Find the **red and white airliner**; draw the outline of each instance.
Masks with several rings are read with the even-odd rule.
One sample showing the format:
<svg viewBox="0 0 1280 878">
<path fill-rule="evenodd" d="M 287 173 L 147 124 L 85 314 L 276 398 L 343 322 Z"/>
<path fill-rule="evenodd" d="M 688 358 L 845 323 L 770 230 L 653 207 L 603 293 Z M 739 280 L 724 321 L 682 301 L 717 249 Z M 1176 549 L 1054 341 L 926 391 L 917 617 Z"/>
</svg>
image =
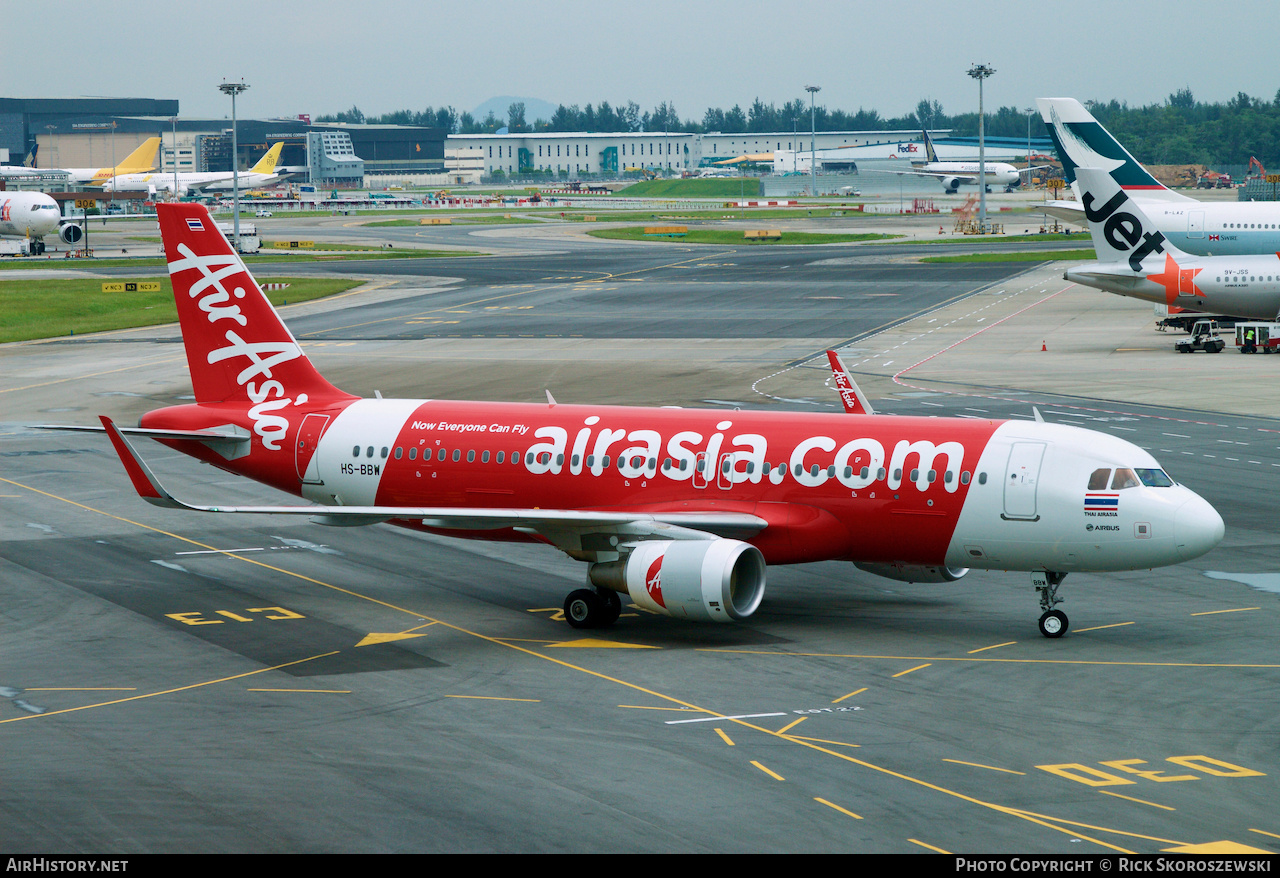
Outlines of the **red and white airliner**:
<svg viewBox="0 0 1280 878">
<path fill-rule="evenodd" d="M 1067 572 L 1141 569 L 1185 562 L 1208 551 L 1224 536 L 1223 520 L 1204 499 L 1170 479 L 1147 451 L 1115 437 L 1069 426 L 1032 422 L 873 415 L 848 393 L 849 412 L 838 414 L 571 405 L 507 403 L 353 397 L 320 376 L 201 204 L 158 204 L 158 213 L 197 403 L 149 411 L 133 429 L 101 419 L 139 494 L 154 505 L 207 512 L 299 515 L 327 525 L 392 524 L 465 538 L 545 542 L 588 565 L 588 586 L 568 595 L 564 616 L 577 629 L 610 625 L 619 615 L 622 593 L 643 609 L 680 618 L 725 622 L 749 617 L 762 601 L 767 565 L 845 559 L 867 572 L 911 582 L 953 582 L 972 568 L 1030 571 L 1043 610 L 1039 629 L 1050 638 L 1067 631 L 1057 589 Z M 179 501 L 161 485 L 127 439 L 144 436 L 228 471 L 300 496 L 315 505 L 205 507 Z"/>
</svg>

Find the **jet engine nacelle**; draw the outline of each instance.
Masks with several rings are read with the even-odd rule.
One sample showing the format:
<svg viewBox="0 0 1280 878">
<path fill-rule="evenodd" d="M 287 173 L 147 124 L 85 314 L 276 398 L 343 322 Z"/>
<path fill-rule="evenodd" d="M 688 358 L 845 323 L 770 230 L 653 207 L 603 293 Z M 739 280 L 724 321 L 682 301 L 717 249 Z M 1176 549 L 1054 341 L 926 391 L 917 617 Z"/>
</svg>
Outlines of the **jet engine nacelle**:
<svg viewBox="0 0 1280 878">
<path fill-rule="evenodd" d="M 854 563 L 858 569 L 883 577 L 911 583 L 936 583 L 957 581 L 968 573 L 969 568 L 951 568 L 944 565 L 909 565 L 896 562 L 889 563 Z"/>
<path fill-rule="evenodd" d="M 947 193 L 953 193 L 957 191 L 961 181 L 958 177 L 945 177 L 940 180 Z"/>
<path fill-rule="evenodd" d="M 84 230 L 80 225 L 73 223 L 66 223 L 60 226 L 58 234 L 60 239 L 65 243 L 71 245 L 79 243 L 84 238 Z"/>
<path fill-rule="evenodd" d="M 648 541 L 640 543 L 625 558 L 618 561 L 592 564 L 589 570 L 590 581 L 597 586 L 627 593 L 637 606 L 660 614 L 697 621 L 729 622 L 747 618 L 757 609 L 763 597 L 766 578 L 766 564 L 760 551 L 750 544 L 730 539 L 679 541 Z"/>
</svg>

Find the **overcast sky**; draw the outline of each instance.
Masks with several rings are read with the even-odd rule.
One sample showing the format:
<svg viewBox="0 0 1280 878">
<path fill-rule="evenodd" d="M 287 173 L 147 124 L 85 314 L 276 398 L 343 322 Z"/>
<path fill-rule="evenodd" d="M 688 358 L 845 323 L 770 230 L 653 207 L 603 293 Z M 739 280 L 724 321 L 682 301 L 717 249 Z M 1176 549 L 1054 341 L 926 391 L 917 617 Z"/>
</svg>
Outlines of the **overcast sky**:
<svg viewBox="0 0 1280 878">
<path fill-rule="evenodd" d="M 108 96 L 178 99 L 182 117 L 229 117 L 229 100 L 216 90 L 222 79 L 244 79 L 251 87 L 236 103 L 241 118 L 331 113 L 356 105 L 367 114 L 450 105 L 468 112 L 495 95 L 518 95 L 569 105 L 637 102 L 644 111 L 671 100 L 682 119 L 700 120 L 708 107 L 748 107 L 756 97 L 779 106 L 818 84 L 820 104 L 849 111 L 876 109 L 886 118 L 911 112 L 921 98 L 937 99 L 948 114 L 977 110 L 977 86 L 964 72 L 977 61 L 997 69 L 985 86 L 986 107 L 1030 107 L 1037 96 L 1116 99 L 1138 105 L 1162 101 L 1174 90 L 1189 86 L 1199 101 L 1225 101 L 1240 91 L 1271 100 L 1280 88 L 1280 69 L 1274 64 L 1280 9 L 1265 0 L 1240 0 L 1219 4 L 1175 0 L 1158 4 L 1087 0 L 1028 5 L 1044 14 L 1021 18 L 1017 3 L 821 0 L 707 2 L 703 0 L 561 0 L 547 5 L 529 0 L 317 2 L 226 0 L 211 5 L 174 0 L 80 0 L 31 8 L 27 17 L 12 19 L 0 60 L 2 97 Z M 47 19 L 64 13 L 74 35 Z"/>
</svg>

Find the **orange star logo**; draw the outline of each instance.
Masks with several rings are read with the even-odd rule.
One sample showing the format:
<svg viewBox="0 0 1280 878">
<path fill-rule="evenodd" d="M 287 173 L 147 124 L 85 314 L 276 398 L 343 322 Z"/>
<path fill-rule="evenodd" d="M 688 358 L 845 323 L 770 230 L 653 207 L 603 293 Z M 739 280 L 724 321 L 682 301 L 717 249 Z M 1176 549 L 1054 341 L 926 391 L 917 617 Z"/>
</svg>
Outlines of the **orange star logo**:
<svg viewBox="0 0 1280 878">
<path fill-rule="evenodd" d="M 1166 254 L 1165 266 L 1163 272 L 1145 276 L 1150 280 L 1164 287 L 1165 291 L 1167 304 L 1172 305 L 1179 295 L 1201 296 L 1205 295 L 1194 282 L 1194 278 L 1204 269 L 1200 268 L 1181 269 L 1170 254 Z"/>
</svg>

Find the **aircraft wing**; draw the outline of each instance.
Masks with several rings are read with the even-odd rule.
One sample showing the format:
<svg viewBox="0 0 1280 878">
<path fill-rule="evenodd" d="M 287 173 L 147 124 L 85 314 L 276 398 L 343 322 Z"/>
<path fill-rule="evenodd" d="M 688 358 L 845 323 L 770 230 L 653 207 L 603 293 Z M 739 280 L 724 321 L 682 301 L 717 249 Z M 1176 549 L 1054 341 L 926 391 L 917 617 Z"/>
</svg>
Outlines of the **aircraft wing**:
<svg viewBox="0 0 1280 878">
<path fill-rule="evenodd" d="M 538 535 L 565 550 L 582 550 L 580 537 L 583 533 L 606 531 L 619 534 L 627 540 L 651 538 L 707 540 L 719 537 L 746 539 L 767 527 L 767 520 L 751 514 L 731 512 L 682 512 L 662 513 L 506 508 L 299 505 L 295 506 L 219 506 L 192 504 L 177 499 L 162 485 L 116 425 L 108 417 L 99 417 L 139 496 L 156 506 L 202 512 L 244 514 L 304 515 L 315 522 L 333 526 L 359 526 L 394 520 L 420 520 L 425 527 L 452 530 L 494 530 L 510 528 Z M 203 439 L 208 432 L 226 441 L 221 428 L 217 431 L 154 431 L 142 429 L 130 432 L 159 439 L 172 438 Z"/>
<path fill-rule="evenodd" d="M 1083 226 L 1087 225 L 1083 207 L 1079 202 L 1061 200 L 1046 202 L 1037 208 L 1048 215 L 1068 223 Z"/>
<path fill-rule="evenodd" d="M 928 171 L 920 169 L 903 169 L 902 170 L 863 168 L 860 173 L 879 173 L 903 175 L 926 176 L 937 180 L 954 179 L 963 184 L 973 184 L 977 182 L 978 175 L 959 172 L 950 172 Z"/>
</svg>

